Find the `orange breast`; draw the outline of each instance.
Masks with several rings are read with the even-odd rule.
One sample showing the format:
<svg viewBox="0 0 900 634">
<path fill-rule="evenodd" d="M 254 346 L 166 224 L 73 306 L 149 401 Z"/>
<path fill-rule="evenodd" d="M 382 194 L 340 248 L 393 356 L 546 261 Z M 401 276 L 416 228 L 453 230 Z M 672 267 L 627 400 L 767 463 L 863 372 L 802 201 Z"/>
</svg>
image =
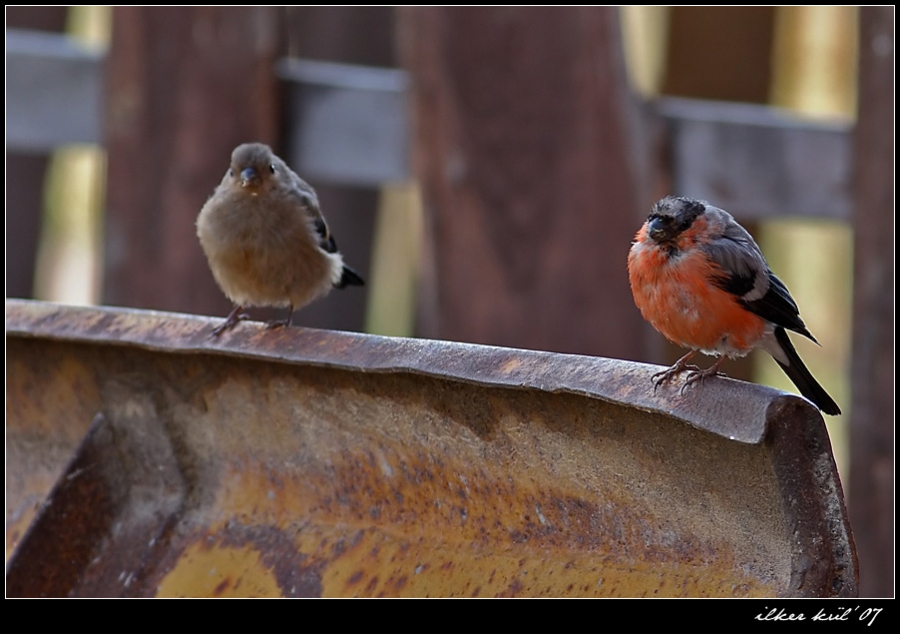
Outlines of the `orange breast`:
<svg viewBox="0 0 900 634">
<path fill-rule="evenodd" d="M 764 334 L 767 322 L 742 307 L 735 296 L 716 286 L 712 281 L 721 271 L 697 249 L 672 258 L 646 237 L 646 229 L 642 228 L 629 255 L 628 264 L 630 282 L 635 302 L 644 317 L 669 340 L 684 347 L 731 356 L 741 356 L 750 351 Z"/>
</svg>

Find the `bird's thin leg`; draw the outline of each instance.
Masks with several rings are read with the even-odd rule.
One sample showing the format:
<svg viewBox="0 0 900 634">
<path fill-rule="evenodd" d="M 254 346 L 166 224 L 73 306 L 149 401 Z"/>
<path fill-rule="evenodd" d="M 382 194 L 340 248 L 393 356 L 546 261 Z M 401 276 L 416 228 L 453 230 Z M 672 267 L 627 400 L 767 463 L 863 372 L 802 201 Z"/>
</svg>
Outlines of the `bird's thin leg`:
<svg viewBox="0 0 900 634">
<path fill-rule="evenodd" d="M 696 354 L 696 350 L 691 350 L 683 356 L 674 364 L 669 368 L 661 372 L 654 374 L 651 378 L 654 384 L 654 391 L 663 383 L 668 382 L 676 376 L 687 371 L 699 371 L 699 367 L 692 365 L 686 363 Z"/>
<path fill-rule="evenodd" d="M 224 331 L 232 328 L 240 321 L 248 319 L 250 317 L 245 313 L 241 313 L 243 306 L 237 304 L 228 316 L 225 321 L 212 332 L 212 337 L 217 337 Z"/>
<path fill-rule="evenodd" d="M 689 386 L 703 381 L 713 376 L 719 374 L 718 370 L 725 361 L 727 357 L 723 355 L 718 358 L 713 365 L 705 370 L 695 369 L 691 370 L 684 384 L 681 389 L 681 394 Z"/>
<path fill-rule="evenodd" d="M 294 308 L 292 303 L 289 306 L 289 311 L 286 319 L 282 320 L 271 320 L 266 323 L 266 329 L 273 329 L 281 327 L 288 327 L 291 325 L 291 321 Z"/>
</svg>

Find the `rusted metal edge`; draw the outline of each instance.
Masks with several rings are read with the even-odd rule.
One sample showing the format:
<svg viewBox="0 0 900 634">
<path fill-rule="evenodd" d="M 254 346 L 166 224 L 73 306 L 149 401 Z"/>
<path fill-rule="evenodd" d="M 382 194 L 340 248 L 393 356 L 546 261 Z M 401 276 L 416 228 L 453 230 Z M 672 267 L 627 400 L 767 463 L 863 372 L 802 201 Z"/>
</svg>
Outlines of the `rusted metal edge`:
<svg viewBox="0 0 900 634">
<path fill-rule="evenodd" d="M 800 408 L 796 402 L 783 401 L 773 413 L 765 442 L 772 458 L 772 467 L 781 486 L 784 514 L 790 524 L 790 533 L 793 537 L 792 571 L 789 595 L 805 597 L 858 597 L 859 581 L 857 554 L 844 500 L 843 490 L 831 450 L 830 441 L 819 413 L 815 419 L 809 408 Z"/>
<path fill-rule="evenodd" d="M 203 353 L 333 368 L 360 372 L 409 373 L 481 385 L 579 395 L 667 416 L 700 429 L 747 444 L 758 444 L 765 439 L 772 407 L 787 399 L 795 400 L 819 417 L 819 412 L 802 398 L 764 386 L 721 378 L 681 392 L 679 382 L 654 390 L 650 379 L 659 366 L 614 359 L 433 340 L 388 337 L 295 327 L 268 331 L 259 323 L 245 322 L 215 340 L 210 333 L 222 319 L 182 314 L 109 307 L 79 307 L 24 300 L 6 299 L 6 336 L 35 337 L 68 342 L 131 346 L 173 353 Z"/>
</svg>

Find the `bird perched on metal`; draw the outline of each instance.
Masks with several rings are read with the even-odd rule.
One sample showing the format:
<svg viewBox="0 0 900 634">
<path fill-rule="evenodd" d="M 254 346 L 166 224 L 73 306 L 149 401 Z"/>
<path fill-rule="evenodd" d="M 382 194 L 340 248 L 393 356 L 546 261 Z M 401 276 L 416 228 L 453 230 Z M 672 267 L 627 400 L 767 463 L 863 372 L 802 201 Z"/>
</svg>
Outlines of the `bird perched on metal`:
<svg viewBox="0 0 900 634">
<path fill-rule="evenodd" d="M 716 374 L 725 359 L 744 356 L 754 348 L 761 348 L 771 355 L 803 395 L 828 415 L 839 415 L 840 408 L 806 368 L 789 339 L 785 329 L 799 333 L 818 343 L 800 318 L 798 308 L 785 285 L 772 272 L 754 239 L 730 214 L 703 201 L 680 197 L 666 197 L 655 204 L 646 222 L 637 233 L 628 258 L 629 278 L 635 302 L 644 317 L 667 339 L 690 350 L 670 368 L 653 376 L 655 387 L 686 371 L 688 376 L 682 389 Z M 686 364 L 698 351 L 720 357 L 706 371 Z"/>
<path fill-rule="evenodd" d="M 240 311 L 245 307 L 256 306 L 289 307 L 287 319 L 267 322 L 268 328 L 290 325 L 293 311 L 327 294 L 333 287 L 342 288 L 348 285 L 365 285 L 361 276 L 345 264 L 321 212 L 315 191 L 264 144 L 251 143 L 238 146 L 232 153 L 230 166 L 221 182 L 202 208 L 197 219 L 197 234 L 215 279 L 222 291 L 236 305 L 225 321 L 212 332 L 216 336 L 248 317 Z"/>
</svg>

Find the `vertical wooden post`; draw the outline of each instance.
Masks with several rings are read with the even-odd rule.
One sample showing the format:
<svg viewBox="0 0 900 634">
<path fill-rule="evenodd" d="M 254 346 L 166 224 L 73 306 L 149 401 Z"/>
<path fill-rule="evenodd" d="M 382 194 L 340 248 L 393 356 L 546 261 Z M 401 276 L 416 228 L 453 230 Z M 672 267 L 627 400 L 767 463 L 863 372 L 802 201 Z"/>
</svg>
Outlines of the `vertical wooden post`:
<svg viewBox="0 0 900 634">
<path fill-rule="evenodd" d="M 420 331 L 427 336 L 475 342 L 643 359 L 642 321 L 631 297 L 626 268 L 627 253 L 642 216 L 632 124 L 635 114 L 629 101 L 615 8 L 497 8 L 400 8 L 401 56 L 412 77 L 416 174 L 422 182 L 429 237 L 425 247 L 431 272 L 424 284 Z"/>
<path fill-rule="evenodd" d="M 277 9 L 264 7 L 227 8 L 205 7 L 118 7 L 114 8 L 112 44 L 108 60 L 107 97 L 108 199 L 105 242 L 107 247 L 104 303 L 225 315 L 230 304 L 216 286 L 199 245 L 194 225 L 198 212 L 227 169 L 231 150 L 242 141 L 274 142 L 277 138 L 278 102 L 273 66 L 278 48 Z"/>
<path fill-rule="evenodd" d="M 395 66 L 393 34 L 393 9 L 389 7 L 322 7 L 303 6 L 288 9 L 286 18 L 287 52 L 293 57 L 384 67 Z M 370 282 L 369 265 L 378 199 L 378 190 L 371 187 L 350 187 L 320 182 L 307 178 L 316 190 L 324 213 L 348 264 Z M 363 288 L 354 287 L 330 294 L 325 301 L 318 301 L 306 307 L 295 316 L 294 323 L 307 326 L 349 330 L 363 330 L 367 297 L 373 288 L 370 284 Z"/>
<path fill-rule="evenodd" d="M 701 7 L 677 6 L 669 9 L 670 26 L 667 67 L 662 92 L 668 95 L 700 99 L 743 102 L 764 104 L 768 102 L 771 82 L 771 60 L 776 7 L 745 6 Z M 753 375 L 753 363 L 750 357 L 728 362 L 725 370 L 731 377 L 752 380 Z M 662 362 L 671 363 L 684 354 L 684 350 L 672 344 L 662 343 L 661 336 L 656 340 L 667 348 Z M 743 225 L 754 235 L 759 235 L 757 225 L 743 221 Z M 672 191 L 672 195 L 697 195 L 692 192 Z M 730 212 L 740 217 L 741 209 L 729 209 Z"/>
<path fill-rule="evenodd" d="M 771 58 L 774 33 L 776 7 L 750 6 L 678 6 L 670 8 L 670 26 L 668 64 L 663 90 L 665 94 L 692 98 L 755 103 L 768 103 L 771 81 Z"/>
<path fill-rule="evenodd" d="M 894 591 L 893 561 L 894 549 L 894 400 L 896 391 L 894 366 L 894 295 L 895 279 L 893 263 L 895 217 L 894 212 L 894 61 L 895 39 L 893 6 L 860 8 L 859 107 L 855 141 L 855 244 L 852 391 L 853 396 L 850 447 L 849 509 L 859 560 L 861 597 L 891 597 Z"/>
</svg>

